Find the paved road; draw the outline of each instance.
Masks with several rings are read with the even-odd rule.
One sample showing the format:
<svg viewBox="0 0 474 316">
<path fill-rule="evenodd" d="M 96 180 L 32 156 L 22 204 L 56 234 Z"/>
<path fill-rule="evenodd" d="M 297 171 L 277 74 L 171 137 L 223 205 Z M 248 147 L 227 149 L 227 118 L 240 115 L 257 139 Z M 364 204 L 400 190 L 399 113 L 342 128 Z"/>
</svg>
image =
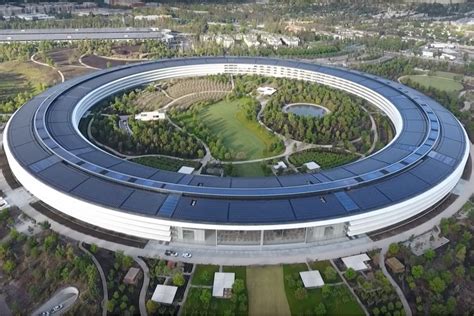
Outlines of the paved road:
<svg viewBox="0 0 474 316">
<path fill-rule="evenodd" d="M 134 257 L 134 259 L 140 266 L 143 272 L 143 282 L 139 297 L 139 305 L 140 315 L 143 316 L 147 316 L 146 301 L 146 296 L 150 280 L 149 273 L 149 269 L 145 262 L 139 257 Z"/>
<path fill-rule="evenodd" d="M 32 316 L 40 315 L 41 313 L 50 312 L 52 315 L 57 316 L 65 314 L 74 304 L 79 296 L 79 292 L 77 288 L 73 287 L 67 287 L 58 291 L 46 302 L 39 307 L 39 308 L 32 312 Z M 53 308 L 61 306 L 59 310 L 55 312 L 51 312 Z"/>
<path fill-rule="evenodd" d="M 104 296 L 102 302 L 102 316 L 107 316 L 107 312 L 108 294 L 107 282 L 106 281 L 105 274 L 100 264 L 93 254 L 89 252 L 86 248 L 83 247 L 82 241 L 80 242 L 79 243 L 79 248 L 83 251 L 90 256 L 97 268 L 100 276 L 103 290 L 103 294 Z"/>
<path fill-rule="evenodd" d="M 387 270 L 385 263 L 385 256 L 387 252 L 389 247 L 388 246 L 384 246 L 381 250 L 379 258 L 379 266 L 381 267 L 382 271 L 387 278 L 395 289 L 397 294 L 399 297 L 403 305 L 405 313 L 406 316 L 412 316 L 412 312 L 409 304 L 403 292 Z"/>
</svg>

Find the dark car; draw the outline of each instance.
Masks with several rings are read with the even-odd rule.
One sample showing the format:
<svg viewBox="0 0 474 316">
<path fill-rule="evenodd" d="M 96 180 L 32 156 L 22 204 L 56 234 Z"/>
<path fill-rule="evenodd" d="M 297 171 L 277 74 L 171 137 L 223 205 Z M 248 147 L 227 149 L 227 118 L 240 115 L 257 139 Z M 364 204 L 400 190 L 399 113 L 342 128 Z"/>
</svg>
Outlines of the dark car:
<svg viewBox="0 0 474 316">
<path fill-rule="evenodd" d="M 177 257 L 178 255 L 178 253 L 172 250 L 166 250 L 165 253 L 166 257 L 167 256 Z"/>
</svg>

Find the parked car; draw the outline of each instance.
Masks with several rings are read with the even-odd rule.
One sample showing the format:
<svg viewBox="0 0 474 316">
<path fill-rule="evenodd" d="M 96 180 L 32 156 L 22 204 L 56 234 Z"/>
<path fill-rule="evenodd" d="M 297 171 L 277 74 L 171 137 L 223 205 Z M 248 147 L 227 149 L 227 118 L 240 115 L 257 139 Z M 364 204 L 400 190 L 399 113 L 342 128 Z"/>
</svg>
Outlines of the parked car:
<svg viewBox="0 0 474 316">
<path fill-rule="evenodd" d="M 167 256 L 177 257 L 178 255 L 178 253 L 172 250 L 166 250 L 165 253 L 166 257 Z"/>
<path fill-rule="evenodd" d="M 192 254 L 188 252 L 184 252 L 182 255 L 183 258 L 191 258 L 192 256 Z"/>
</svg>

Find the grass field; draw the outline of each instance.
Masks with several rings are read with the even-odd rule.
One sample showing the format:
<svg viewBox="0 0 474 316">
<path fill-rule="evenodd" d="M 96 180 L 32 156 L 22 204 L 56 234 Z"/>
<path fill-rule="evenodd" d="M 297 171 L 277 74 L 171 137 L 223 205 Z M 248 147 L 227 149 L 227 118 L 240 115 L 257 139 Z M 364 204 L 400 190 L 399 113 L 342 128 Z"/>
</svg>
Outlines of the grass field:
<svg viewBox="0 0 474 316">
<path fill-rule="evenodd" d="M 173 171 L 177 171 L 183 166 L 195 167 L 195 169 L 199 169 L 201 164 L 197 161 L 185 160 L 174 159 L 165 157 L 149 156 L 151 157 L 142 157 L 129 160 L 139 164 L 140 164 L 159 169 L 164 170 Z"/>
<path fill-rule="evenodd" d="M 290 309 L 288 305 L 284 289 L 283 274 L 283 270 L 281 266 L 270 266 L 266 267 L 247 267 L 247 285 L 249 296 L 249 315 L 254 316 L 267 315 L 269 316 L 290 315 Z"/>
<path fill-rule="evenodd" d="M 350 292 L 346 285 L 339 285 L 329 286 L 330 294 L 325 297 L 324 298 L 322 288 L 312 289 L 308 289 L 306 298 L 302 299 L 297 299 L 295 295 L 295 289 L 290 286 L 287 277 L 293 275 L 295 279 L 298 277 L 299 272 L 308 270 L 306 264 L 294 264 L 292 265 L 284 265 L 283 268 L 286 294 L 288 303 L 290 307 L 292 315 L 310 315 L 315 313 L 315 309 L 318 304 L 323 303 L 327 311 L 326 315 L 364 315 L 364 312 Z"/>
<path fill-rule="evenodd" d="M 38 65 L 31 62 L 10 61 L 8 62 L 0 63 L 0 102 L 21 92 L 27 91 L 30 92 L 35 92 L 36 87 L 39 83 L 43 83 L 47 85 L 52 85 L 60 81 L 58 73 L 51 68 Z"/>
<path fill-rule="evenodd" d="M 333 281 L 332 282 L 326 279 L 324 272 L 327 267 L 332 267 L 331 263 L 329 261 L 325 260 L 323 261 L 314 261 L 309 263 L 310 266 L 312 270 L 318 270 L 320 273 L 325 283 L 335 283 L 342 282 L 342 281 L 339 275 L 337 275 L 336 279 Z"/>
<path fill-rule="evenodd" d="M 402 77 L 400 81 L 404 82 L 408 79 L 421 85 L 425 87 L 432 87 L 439 90 L 449 92 L 460 92 L 463 88 L 461 81 L 462 76 L 455 74 L 447 72 L 438 72 L 434 75 L 410 75 Z"/>
<path fill-rule="evenodd" d="M 342 152 L 331 152 L 318 149 L 310 149 L 304 151 L 293 154 L 289 157 L 290 162 L 297 167 L 299 167 L 308 162 L 313 161 L 320 165 L 321 169 L 327 169 L 331 168 L 348 163 L 357 159 L 358 156 L 350 153 Z"/>
<path fill-rule="evenodd" d="M 219 266 L 213 265 L 197 265 L 196 268 L 192 281 L 192 285 L 197 285 L 212 286 L 213 284 L 214 277 L 214 273 L 219 271 Z"/>
<path fill-rule="evenodd" d="M 200 118 L 209 128 L 211 132 L 221 136 L 224 147 L 236 153 L 245 153 L 245 160 L 256 159 L 270 156 L 278 153 L 271 153 L 268 149 L 272 143 L 276 142 L 277 138 L 259 125 L 256 121 L 250 121 L 246 119 L 244 113 L 239 106 L 243 99 L 237 99 L 235 100 L 223 100 L 202 109 L 199 114 Z"/>
<path fill-rule="evenodd" d="M 258 162 L 254 163 L 236 164 L 226 166 L 226 176 L 241 177 L 259 177 L 268 176 L 272 174 L 270 169 L 265 163 Z"/>
</svg>

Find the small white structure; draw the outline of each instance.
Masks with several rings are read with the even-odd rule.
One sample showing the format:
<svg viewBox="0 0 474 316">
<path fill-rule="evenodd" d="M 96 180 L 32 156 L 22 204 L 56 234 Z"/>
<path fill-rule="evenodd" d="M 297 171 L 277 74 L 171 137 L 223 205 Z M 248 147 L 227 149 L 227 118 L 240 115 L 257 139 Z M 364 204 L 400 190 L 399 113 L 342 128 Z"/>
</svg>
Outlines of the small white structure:
<svg viewBox="0 0 474 316">
<path fill-rule="evenodd" d="M 216 272 L 214 275 L 214 280 L 212 294 L 215 297 L 229 297 L 230 291 L 235 281 L 235 273 Z"/>
<path fill-rule="evenodd" d="M 151 299 L 151 300 L 159 303 L 168 304 L 172 304 L 177 291 L 178 287 L 158 284 L 156 287 Z"/>
<path fill-rule="evenodd" d="M 187 174 L 192 174 L 192 173 L 195 169 L 193 167 L 183 166 L 178 170 L 178 173 Z"/>
<path fill-rule="evenodd" d="M 291 47 L 297 47 L 299 44 L 299 38 L 294 36 L 282 36 L 281 39 L 284 44 Z"/>
<path fill-rule="evenodd" d="M 276 170 L 280 170 L 280 169 L 282 170 L 287 168 L 287 165 L 282 161 L 280 161 L 275 165 L 272 167 Z"/>
<path fill-rule="evenodd" d="M 351 268 L 356 271 L 363 271 L 369 269 L 369 268 L 365 262 L 371 260 L 368 256 L 366 253 L 362 254 L 341 258 L 343 262 L 347 268 Z"/>
<path fill-rule="evenodd" d="M 308 162 L 304 164 L 305 168 L 310 172 L 316 172 L 320 170 L 321 168 L 319 167 L 321 166 L 316 163 L 312 161 L 310 162 Z"/>
<path fill-rule="evenodd" d="M 277 90 L 275 88 L 269 87 L 259 87 L 258 89 L 257 87 L 257 92 L 262 95 L 266 96 L 270 96 L 274 94 Z"/>
<path fill-rule="evenodd" d="M 455 60 L 456 58 L 456 56 L 450 54 L 444 53 L 442 53 L 440 57 L 440 59 L 449 60 Z"/>
<path fill-rule="evenodd" d="M 314 288 L 321 287 L 325 284 L 323 280 L 319 271 L 315 270 L 311 271 L 306 271 L 300 272 L 300 276 L 303 282 L 305 288 Z"/>
<path fill-rule="evenodd" d="M 422 52 L 422 56 L 425 57 L 432 58 L 434 57 L 434 53 L 433 51 L 423 50 Z"/>
<path fill-rule="evenodd" d="M 260 43 L 257 38 L 257 35 L 253 34 L 246 34 L 248 35 L 244 35 L 243 38 L 244 43 L 249 47 L 256 47 L 260 45 Z"/>
<path fill-rule="evenodd" d="M 147 121 L 162 120 L 166 118 L 165 112 L 155 111 L 151 111 L 153 112 L 142 112 L 136 115 L 135 114 L 135 119 L 138 120 L 143 121 Z"/>
</svg>

